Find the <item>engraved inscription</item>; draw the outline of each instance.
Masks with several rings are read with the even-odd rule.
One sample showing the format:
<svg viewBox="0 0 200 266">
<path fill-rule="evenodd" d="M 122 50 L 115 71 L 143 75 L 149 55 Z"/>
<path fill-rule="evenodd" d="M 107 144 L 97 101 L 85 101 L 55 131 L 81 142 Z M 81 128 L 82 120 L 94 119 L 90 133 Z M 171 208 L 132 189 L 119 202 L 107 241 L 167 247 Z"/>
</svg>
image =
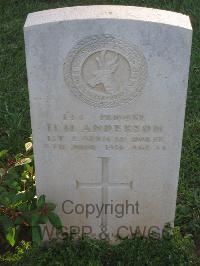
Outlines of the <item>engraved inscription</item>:
<svg viewBox="0 0 200 266">
<path fill-rule="evenodd" d="M 134 152 L 141 152 L 143 151 L 148 152 L 153 150 L 166 151 L 167 147 L 166 133 L 166 128 L 162 125 L 146 119 L 143 113 L 127 113 L 119 114 L 121 113 L 109 114 L 104 112 L 96 116 L 96 119 L 90 120 L 87 116 L 80 113 L 72 113 L 68 111 L 61 115 L 61 119 L 57 121 L 52 121 L 46 124 L 47 135 L 44 141 L 46 148 L 51 148 L 55 150 L 62 150 L 75 152 L 88 151 L 96 151 L 100 149 L 103 152 L 119 152 L 123 151 Z"/>
<path fill-rule="evenodd" d="M 113 107 L 132 101 L 136 96 L 140 95 L 146 83 L 147 77 L 147 63 L 145 58 L 141 51 L 136 46 L 117 39 L 109 35 L 98 35 L 96 36 L 87 37 L 80 42 L 70 51 L 65 60 L 64 65 L 64 77 L 66 85 L 76 97 L 90 105 L 97 107 L 102 107 L 106 108 Z"/>
</svg>

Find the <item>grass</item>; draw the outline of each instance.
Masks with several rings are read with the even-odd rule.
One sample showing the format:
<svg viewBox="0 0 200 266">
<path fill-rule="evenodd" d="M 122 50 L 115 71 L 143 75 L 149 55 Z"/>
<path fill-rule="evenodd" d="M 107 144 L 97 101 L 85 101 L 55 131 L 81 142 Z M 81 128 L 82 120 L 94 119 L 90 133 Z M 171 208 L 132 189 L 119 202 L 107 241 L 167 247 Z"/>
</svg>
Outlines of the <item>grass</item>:
<svg viewBox="0 0 200 266">
<path fill-rule="evenodd" d="M 118 0 L 108 1 L 90 0 L 86 1 L 82 0 L 67 1 L 45 0 L 0 0 L 0 64 L 1 68 L 0 83 L 0 149 L 9 149 L 11 153 L 20 152 L 23 148 L 24 144 L 28 139 L 31 133 L 29 107 L 26 72 L 24 46 L 23 33 L 23 27 L 27 14 L 35 11 L 59 7 L 77 5 L 104 4 L 137 5 L 158 8 L 180 12 L 190 16 L 194 31 L 188 92 L 188 93 L 182 155 L 177 205 L 176 219 L 175 224 L 179 226 L 183 235 L 187 233 L 191 234 L 196 243 L 196 252 L 200 254 L 200 140 L 199 136 L 200 132 L 200 43 L 200 0 Z M 176 264 L 179 265 L 190 265 L 188 264 Z M 90 264 L 94 266 L 100 264 Z"/>
<path fill-rule="evenodd" d="M 189 265 L 194 266 L 198 266 L 200 262 L 193 252 L 193 247 L 189 238 L 185 237 L 183 238 L 178 230 L 176 230 L 172 238 L 165 239 L 162 241 L 153 238 L 149 239 L 138 237 L 133 240 L 125 240 L 118 245 L 111 245 L 104 241 L 95 241 L 87 238 L 77 241 L 73 241 L 67 238 L 61 243 L 53 240 L 48 248 L 43 247 L 39 249 L 37 248 L 32 248 L 28 247 L 28 244 L 24 243 L 18 246 L 18 249 L 14 256 L 10 255 L 0 261 L 3 265 L 22 266 L 31 266 L 35 265 L 40 266 L 56 266 L 54 265 L 62 266 L 67 265 L 82 266 L 86 265 L 93 266 L 112 266 L 116 265 L 120 266 L 124 265 L 145 266 L 145 265 L 152 266 L 185 266 Z"/>
</svg>

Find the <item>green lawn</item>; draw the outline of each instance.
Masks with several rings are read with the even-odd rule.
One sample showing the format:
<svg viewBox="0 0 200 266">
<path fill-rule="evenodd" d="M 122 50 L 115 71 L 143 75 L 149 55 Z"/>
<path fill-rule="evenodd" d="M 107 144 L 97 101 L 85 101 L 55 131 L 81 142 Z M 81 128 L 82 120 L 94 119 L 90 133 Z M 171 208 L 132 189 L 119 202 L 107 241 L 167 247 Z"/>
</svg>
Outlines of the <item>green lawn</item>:
<svg viewBox="0 0 200 266">
<path fill-rule="evenodd" d="M 46 9 L 76 5 L 107 4 L 134 5 L 158 8 L 180 12 L 189 15 L 194 29 L 189 83 L 185 124 L 183 144 L 179 188 L 177 204 L 176 225 L 180 226 L 182 234 L 188 233 L 192 235 L 196 245 L 196 252 L 200 254 L 200 0 L 118 0 L 108 1 L 90 0 L 86 1 L 82 0 L 67 1 L 45 0 L 0 0 L 0 80 L 0 149 L 9 149 L 11 153 L 20 152 L 31 134 L 29 107 L 24 49 L 23 26 L 28 13 Z M 190 265 L 188 264 L 173 264 L 176 265 Z M 90 264 L 94 266 L 100 264 Z M 158 264 L 148 264 L 151 265 L 160 265 Z"/>
</svg>

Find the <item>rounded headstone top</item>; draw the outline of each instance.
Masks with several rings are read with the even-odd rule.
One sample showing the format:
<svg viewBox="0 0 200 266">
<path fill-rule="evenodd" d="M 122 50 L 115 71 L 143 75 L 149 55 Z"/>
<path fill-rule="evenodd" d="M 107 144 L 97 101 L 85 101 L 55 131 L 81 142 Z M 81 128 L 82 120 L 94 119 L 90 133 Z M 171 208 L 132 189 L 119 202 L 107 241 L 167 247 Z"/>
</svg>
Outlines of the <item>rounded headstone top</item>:
<svg viewBox="0 0 200 266">
<path fill-rule="evenodd" d="M 140 7 L 130 6 L 99 5 L 93 5 L 89 6 L 79 6 L 60 8 L 47 10 L 31 13 L 28 16 L 24 28 L 42 24 L 59 22 L 64 21 L 78 20 L 97 19 L 112 19 L 135 20 L 156 23 L 168 24 L 169 25 L 188 29 L 192 29 L 189 17 L 180 13 L 162 10 L 157 9 Z"/>
</svg>

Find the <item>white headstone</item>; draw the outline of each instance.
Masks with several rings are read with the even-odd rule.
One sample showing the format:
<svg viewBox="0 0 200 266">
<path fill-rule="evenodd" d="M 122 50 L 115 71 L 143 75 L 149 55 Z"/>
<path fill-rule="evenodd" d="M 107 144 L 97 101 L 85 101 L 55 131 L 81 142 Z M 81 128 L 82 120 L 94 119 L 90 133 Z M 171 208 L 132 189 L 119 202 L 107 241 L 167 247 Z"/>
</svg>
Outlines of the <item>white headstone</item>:
<svg viewBox="0 0 200 266">
<path fill-rule="evenodd" d="M 147 8 L 116 6 L 83 6 L 43 11 L 29 14 L 24 29 L 25 34 L 26 52 L 35 161 L 38 194 L 47 194 L 47 200 L 58 204 L 57 210 L 67 231 L 74 230 L 80 233 L 87 233 L 96 238 L 131 236 L 138 230 L 147 235 L 153 230 L 161 232 L 164 225 L 169 222 L 173 225 L 175 210 L 183 129 L 192 33 L 192 29 L 188 16 L 172 12 Z"/>
</svg>

